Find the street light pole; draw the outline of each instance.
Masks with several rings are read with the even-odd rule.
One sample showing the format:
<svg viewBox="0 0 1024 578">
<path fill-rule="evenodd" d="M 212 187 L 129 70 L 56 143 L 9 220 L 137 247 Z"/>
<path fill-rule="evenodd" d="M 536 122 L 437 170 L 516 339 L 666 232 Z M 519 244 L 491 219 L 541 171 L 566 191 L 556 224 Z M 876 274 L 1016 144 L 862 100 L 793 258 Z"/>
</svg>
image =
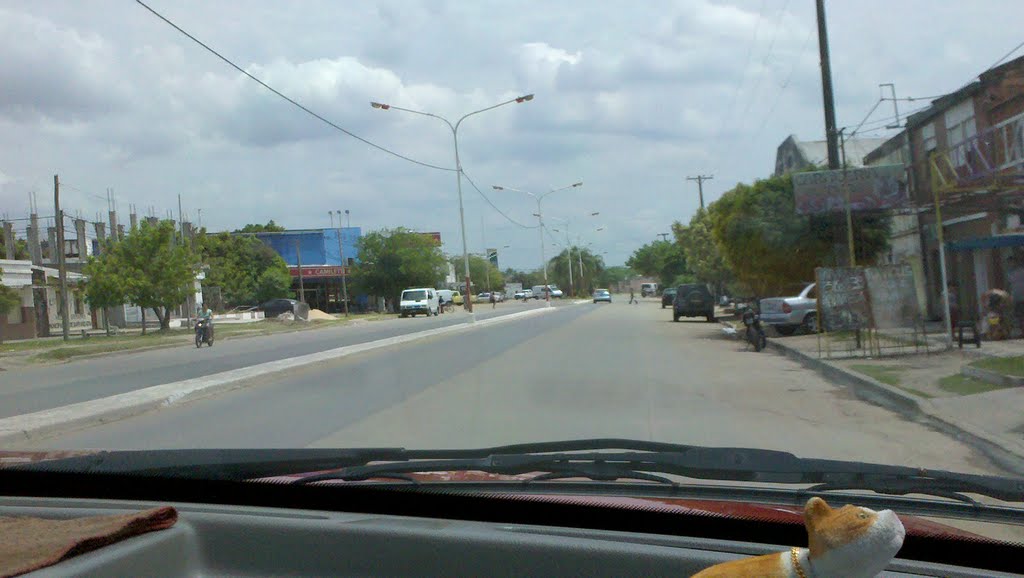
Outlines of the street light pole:
<svg viewBox="0 0 1024 578">
<path fill-rule="evenodd" d="M 460 225 L 462 240 L 465 280 L 465 294 L 464 305 L 469 313 L 473 314 L 472 301 L 469 297 L 471 293 L 471 282 L 468 247 L 467 242 L 461 181 L 462 170 L 458 146 L 458 128 L 465 119 L 471 116 L 509 104 L 527 102 L 533 100 L 534 94 L 528 94 L 482 109 L 465 114 L 453 124 L 448 119 L 436 114 L 398 107 L 376 102 L 371 102 L 371 107 L 382 110 L 388 110 L 392 109 L 435 118 L 444 122 L 452 132 L 453 138 L 459 207 Z M 475 321 L 475 316 L 471 316 L 471 321 Z"/>
<path fill-rule="evenodd" d="M 562 187 L 552 189 L 540 195 L 537 195 L 528 191 L 496 185 L 491 185 L 494 190 L 502 191 L 506 190 L 524 193 L 535 199 L 537 206 L 537 212 L 533 215 L 538 217 L 538 227 L 540 238 L 542 264 L 545 288 L 549 286 L 544 237 L 544 225 L 542 209 L 542 200 L 552 193 L 573 188 L 581 187 L 583 184 L 582 180 L 578 182 Z M 550 291 L 546 291 L 546 306 L 550 307 Z"/>
<path fill-rule="evenodd" d="M 341 218 L 342 210 L 336 210 L 338 218 L 338 235 L 339 255 L 341 266 L 343 308 L 345 316 L 349 318 L 349 310 L 347 288 L 347 266 L 344 254 L 342 238 L 342 222 Z M 345 212 L 347 218 L 349 212 L 347 209 Z"/>
</svg>

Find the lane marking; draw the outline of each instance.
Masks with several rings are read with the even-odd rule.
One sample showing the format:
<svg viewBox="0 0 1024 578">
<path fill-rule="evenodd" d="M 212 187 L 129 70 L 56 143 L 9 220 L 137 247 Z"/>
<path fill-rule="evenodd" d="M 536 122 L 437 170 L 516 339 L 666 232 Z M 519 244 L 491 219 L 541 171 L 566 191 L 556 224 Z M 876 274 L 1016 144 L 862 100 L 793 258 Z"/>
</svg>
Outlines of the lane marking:
<svg viewBox="0 0 1024 578">
<path fill-rule="evenodd" d="M 381 348 L 389 347 L 439 335 L 457 333 L 555 311 L 555 307 L 535 309 L 478 320 L 474 323 L 463 323 L 386 338 L 226 371 L 206 376 L 158 385 L 120 394 L 16 416 L 0 419 L 0 444 L 28 440 L 101 423 L 116 421 L 152 410 L 183 403 L 239 387 L 247 380 L 307 365 L 341 358 Z"/>
</svg>

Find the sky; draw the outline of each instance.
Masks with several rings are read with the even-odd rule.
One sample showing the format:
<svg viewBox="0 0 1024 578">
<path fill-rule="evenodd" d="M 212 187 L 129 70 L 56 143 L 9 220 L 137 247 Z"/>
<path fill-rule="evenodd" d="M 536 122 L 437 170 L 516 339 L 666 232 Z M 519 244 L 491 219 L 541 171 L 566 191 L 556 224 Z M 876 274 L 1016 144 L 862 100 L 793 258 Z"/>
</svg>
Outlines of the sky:
<svg viewBox="0 0 1024 578">
<path fill-rule="evenodd" d="M 372 147 L 311 116 L 246 77 L 131 0 L 0 0 L 0 217 L 24 219 L 34 191 L 40 215 L 53 215 L 53 175 L 60 174 L 62 208 L 91 221 L 106 213 L 108 188 L 124 223 L 133 204 L 140 214 L 177 215 L 179 194 L 185 217 L 214 231 L 271 220 L 291 228 L 331 227 L 330 210 L 350 210 L 352 225 L 367 230 L 396 227 L 441 232 L 446 252 L 462 254 L 452 130 L 439 119 L 369 106 L 374 101 L 456 119 L 527 93 L 536 97 L 468 117 L 457 132 L 464 175 L 462 191 L 468 251 L 498 247 L 501 267 L 536 268 L 541 260 L 535 201 L 515 188 L 540 194 L 582 180 L 583 186 L 553 193 L 543 200 L 548 258 L 566 239 L 591 244 L 609 265 L 622 264 L 636 248 L 669 231 L 672 221 L 689 219 L 699 206 L 696 183 L 687 176 L 714 175 L 703 184 L 706 204 L 737 184 L 771 175 L 777 146 L 791 133 L 805 141 L 825 138 L 814 0 L 538 1 L 262 1 L 145 0 L 149 6 L 262 81 L 338 126 L 390 151 L 437 168 L 425 167 Z M 1020 15 L 1020 0 L 980 0 L 967 5 L 953 0 L 829 1 L 826 5 L 838 125 L 856 127 L 879 101 L 882 82 L 895 84 L 898 103 L 900 116 L 970 81 L 1024 39 L 1019 27 L 1003 24 Z M 893 103 L 885 101 L 864 122 L 863 136 L 892 136 Z"/>
</svg>

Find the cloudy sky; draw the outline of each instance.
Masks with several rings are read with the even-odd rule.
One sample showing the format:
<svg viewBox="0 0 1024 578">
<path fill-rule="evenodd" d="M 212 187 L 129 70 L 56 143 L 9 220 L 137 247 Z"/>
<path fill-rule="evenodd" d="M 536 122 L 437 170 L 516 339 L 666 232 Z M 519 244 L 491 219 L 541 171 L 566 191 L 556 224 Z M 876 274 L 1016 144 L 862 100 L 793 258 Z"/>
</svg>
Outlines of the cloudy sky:
<svg viewBox="0 0 1024 578">
<path fill-rule="evenodd" d="M 343 128 L 408 157 L 450 170 L 454 165 L 451 132 L 438 120 L 369 107 L 372 100 L 455 118 L 522 94 L 535 93 L 536 99 L 472 116 L 458 132 L 464 171 L 508 218 L 490 206 L 468 182 L 463 186 L 469 251 L 502 246 L 502 266 L 539 266 L 539 240 L 533 215 L 537 207 L 524 194 L 491 190 L 493 184 L 540 192 L 582 180 L 583 187 L 553 194 L 545 202 L 545 216 L 570 218 L 571 226 L 615 264 L 698 207 L 696 187 L 687 175 L 713 174 L 704 191 L 709 202 L 733 185 L 770 174 L 777 145 L 790 133 L 807 140 L 824 138 L 813 0 L 562 1 L 259 1 L 147 0 L 147 4 L 263 81 Z M 0 0 L 0 216 L 26 217 L 30 191 L 37 191 L 40 214 L 52 214 L 52 178 L 60 173 L 64 209 L 93 221 L 106 207 L 106 189 L 112 188 L 123 221 L 130 205 L 165 216 L 182 199 L 186 214 L 214 231 L 272 219 L 293 229 L 329 226 L 328 209 L 350 209 L 353 223 L 367 229 L 398 226 L 442 233 L 447 251 L 461 252 L 455 172 L 416 165 L 370 147 L 308 115 L 237 72 L 131 0 Z M 879 99 L 879 83 L 895 83 L 898 97 L 925 97 L 955 90 L 1021 42 L 1021 28 L 1004 24 L 1020 14 L 1020 0 L 980 0 L 970 5 L 950 0 L 831 1 L 827 2 L 838 124 L 855 126 Z M 864 135 L 885 136 L 883 125 L 892 121 L 892 103 L 885 102 L 865 125 Z M 923 100 L 899 102 L 900 114 L 928 103 Z"/>
</svg>

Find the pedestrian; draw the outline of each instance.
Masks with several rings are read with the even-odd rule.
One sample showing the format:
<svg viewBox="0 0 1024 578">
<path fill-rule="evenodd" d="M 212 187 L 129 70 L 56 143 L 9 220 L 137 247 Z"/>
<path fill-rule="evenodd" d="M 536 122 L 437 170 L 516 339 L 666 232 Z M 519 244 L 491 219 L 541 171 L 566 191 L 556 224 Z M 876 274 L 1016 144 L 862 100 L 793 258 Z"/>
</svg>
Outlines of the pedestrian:
<svg viewBox="0 0 1024 578">
<path fill-rule="evenodd" d="M 497 302 L 495 293 L 491 292 L 489 298 L 490 302 L 492 305 L 492 309 L 496 308 L 496 302 Z"/>
<path fill-rule="evenodd" d="M 634 290 L 631 286 L 630 289 L 630 299 L 629 304 L 638 303 L 638 302 L 635 298 Z"/>
<path fill-rule="evenodd" d="M 1008 278 L 1013 305 L 1013 314 L 1024 337 L 1024 259 L 1019 255 L 1015 255 L 1010 261 L 1011 267 Z"/>
</svg>

